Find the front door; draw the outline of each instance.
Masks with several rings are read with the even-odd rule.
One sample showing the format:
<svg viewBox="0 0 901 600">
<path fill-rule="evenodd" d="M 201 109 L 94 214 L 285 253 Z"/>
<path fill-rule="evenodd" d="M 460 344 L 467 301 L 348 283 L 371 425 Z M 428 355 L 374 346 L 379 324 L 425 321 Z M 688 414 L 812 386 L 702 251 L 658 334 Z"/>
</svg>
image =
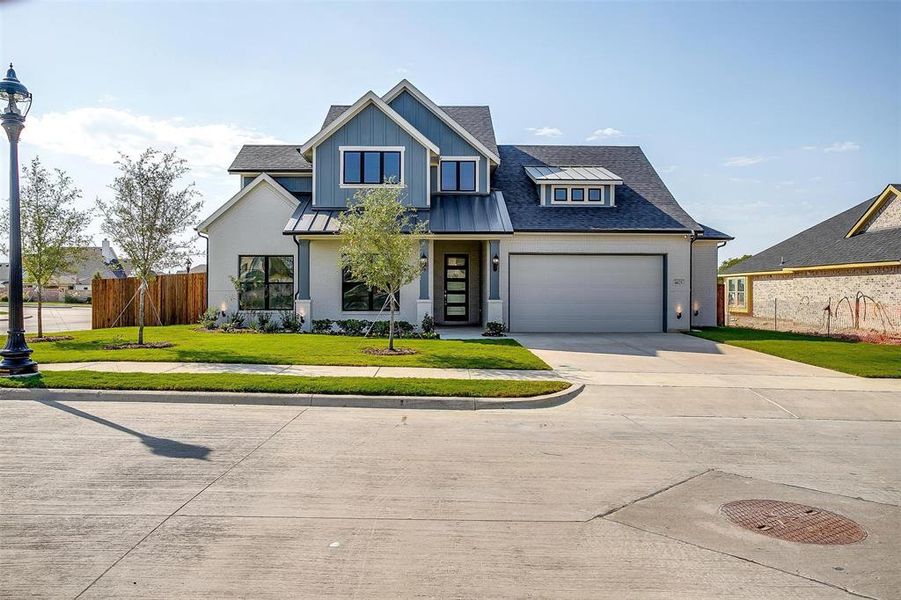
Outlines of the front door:
<svg viewBox="0 0 901 600">
<path fill-rule="evenodd" d="M 452 322 L 457 321 L 464 322 L 468 321 L 468 307 L 469 275 L 468 254 L 446 254 L 444 260 L 444 320 Z"/>
</svg>

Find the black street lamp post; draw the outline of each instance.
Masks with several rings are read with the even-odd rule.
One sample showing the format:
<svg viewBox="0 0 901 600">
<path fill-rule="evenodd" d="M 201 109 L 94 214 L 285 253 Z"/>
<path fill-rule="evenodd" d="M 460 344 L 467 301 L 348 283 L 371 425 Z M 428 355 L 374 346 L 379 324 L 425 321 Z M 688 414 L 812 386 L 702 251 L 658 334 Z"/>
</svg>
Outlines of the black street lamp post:
<svg viewBox="0 0 901 600">
<path fill-rule="evenodd" d="M 0 120 L 9 140 L 10 146 L 9 243 L 9 286 L 8 290 L 9 306 L 9 325 L 8 336 L 5 348 L 0 351 L 0 374 L 9 375 L 29 375 L 37 373 L 39 365 L 30 358 L 32 351 L 28 346 L 25 339 L 23 309 L 23 274 L 21 244 L 19 182 L 18 147 L 19 136 L 24 126 L 25 118 L 31 106 L 32 97 L 25 86 L 19 82 L 11 63 L 5 78 L 0 81 Z"/>
</svg>

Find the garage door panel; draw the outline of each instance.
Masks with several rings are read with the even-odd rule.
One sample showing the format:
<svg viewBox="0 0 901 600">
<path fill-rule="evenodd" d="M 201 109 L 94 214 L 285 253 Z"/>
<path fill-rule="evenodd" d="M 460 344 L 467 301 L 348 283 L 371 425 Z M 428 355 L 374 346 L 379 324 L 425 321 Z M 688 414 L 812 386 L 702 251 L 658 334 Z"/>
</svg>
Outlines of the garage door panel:
<svg viewBox="0 0 901 600">
<path fill-rule="evenodd" d="M 662 330 L 663 294 L 663 258 L 659 256 L 633 255 L 575 255 L 540 254 L 536 255 L 510 255 L 510 326 L 513 331 L 528 332 L 655 332 Z"/>
</svg>

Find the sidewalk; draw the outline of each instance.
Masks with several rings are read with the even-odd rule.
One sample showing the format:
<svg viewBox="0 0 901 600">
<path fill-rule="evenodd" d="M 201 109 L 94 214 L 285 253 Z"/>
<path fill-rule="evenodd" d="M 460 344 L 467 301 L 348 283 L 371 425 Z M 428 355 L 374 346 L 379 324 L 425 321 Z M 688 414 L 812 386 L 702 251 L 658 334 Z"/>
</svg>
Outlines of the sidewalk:
<svg viewBox="0 0 901 600">
<path fill-rule="evenodd" d="M 281 365 L 220 363 L 149 362 L 119 361 L 63 363 L 41 364 L 40 369 L 44 371 L 72 371 L 76 370 L 127 373 L 228 373 L 328 377 L 373 377 L 396 378 L 462 379 L 514 380 L 559 380 L 563 377 L 555 371 L 543 370 L 483 369 L 357 366 Z"/>
</svg>

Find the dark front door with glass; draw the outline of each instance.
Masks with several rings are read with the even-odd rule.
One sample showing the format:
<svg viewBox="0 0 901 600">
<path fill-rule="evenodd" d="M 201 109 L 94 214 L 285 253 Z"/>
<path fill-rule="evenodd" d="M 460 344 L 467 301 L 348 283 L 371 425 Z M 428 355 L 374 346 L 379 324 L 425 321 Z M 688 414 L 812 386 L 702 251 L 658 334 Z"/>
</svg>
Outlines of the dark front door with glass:
<svg viewBox="0 0 901 600">
<path fill-rule="evenodd" d="M 457 321 L 464 322 L 468 321 L 468 306 L 469 276 L 468 254 L 446 254 L 444 260 L 444 320 L 451 322 Z"/>
</svg>

